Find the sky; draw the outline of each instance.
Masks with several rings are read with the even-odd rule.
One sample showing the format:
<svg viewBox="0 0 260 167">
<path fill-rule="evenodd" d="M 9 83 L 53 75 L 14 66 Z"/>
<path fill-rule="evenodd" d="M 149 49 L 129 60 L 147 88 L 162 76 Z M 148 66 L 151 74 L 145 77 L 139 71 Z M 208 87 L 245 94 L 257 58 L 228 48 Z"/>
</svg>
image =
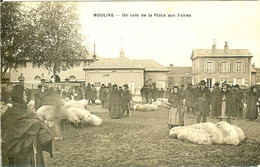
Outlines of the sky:
<svg viewBox="0 0 260 167">
<path fill-rule="evenodd" d="M 175 66 L 191 66 L 192 63 L 190 59 L 191 55 L 193 49 L 211 49 L 214 38 L 218 49 L 223 49 L 226 40 L 230 49 L 248 49 L 253 55 L 253 61 L 257 67 L 260 67 L 260 1 L 251 1 L 247 2 L 243 1 L 216 1 L 218 2 L 192 1 L 178 2 L 173 2 L 77 2 L 79 9 L 79 15 L 82 26 L 82 32 L 84 35 L 90 51 L 94 51 L 94 42 L 96 45 L 96 54 L 101 57 L 106 58 L 120 57 L 121 43 L 123 43 L 123 49 L 125 53 L 125 57 L 132 59 L 152 59 L 167 67 L 171 64 Z M 94 17 L 94 14 L 113 14 L 115 17 Z M 154 17 L 155 14 L 166 14 L 166 17 Z M 178 17 L 178 14 L 187 14 L 192 17 Z M 130 17 L 130 14 L 138 14 L 140 17 Z M 168 14 L 175 14 L 175 17 L 167 17 Z M 123 13 L 128 14 L 128 17 L 122 17 Z M 142 14 L 146 14 L 146 17 L 141 17 Z M 147 17 L 151 13 L 153 17 Z"/>
</svg>

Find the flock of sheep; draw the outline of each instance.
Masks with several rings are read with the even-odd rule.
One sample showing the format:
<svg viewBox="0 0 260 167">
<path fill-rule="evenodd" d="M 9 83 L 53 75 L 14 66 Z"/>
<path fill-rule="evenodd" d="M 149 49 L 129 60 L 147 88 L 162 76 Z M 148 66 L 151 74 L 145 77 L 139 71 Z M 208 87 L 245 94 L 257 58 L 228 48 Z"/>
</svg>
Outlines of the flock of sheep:
<svg viewBox="0 0 260 167">
<path fill-rule="evenodd" d="M 245 135 L 242 129 L 236 126 L 223 121 L 215 123 L 208 122 L 196 124 L 185 126 L 181 126 L 172 128 L 169 133 L 170 138 L 176 138 L 185 141 L 198 144 L 226 144 L 237 145 L 245 140 Z M 60 108 L 56 110 L 55 106 L 46 105 L 41 107 L 36 111 L 34 109 L 34 102 L 33 100 L 28 103 L 28 106 L 31 111 L 36 113 L 36 115 L 50 127 L 55 127 L 55 130 L 59 137 L 54 138 L 57 140 L 61 140 L 63 139 L 60 128 L 60 124 L 61 120 L 65 120 L 73 123 L 77 125 L 81 124 L 82 126 L 88 124 L 94 126 L 99 126 L 102 124 L 103 120 L 86 109 L 88 101 L 84 99 L 78 101 L 66 99 L 62 99 Z M 155 111 L 159 110 L 159 107 L 163 107 L 170 108 L 170 104 L 167 99 L 161 98 L 151 104 L 140 104 L 140 99 L 133 99 L 136 104 L 132 106 L 134 110 L 143 111 Z M 2 111 L 3 104 L 1 108 Z M 9 107 L 7 105 L 4 106 Z"/>
</svg>

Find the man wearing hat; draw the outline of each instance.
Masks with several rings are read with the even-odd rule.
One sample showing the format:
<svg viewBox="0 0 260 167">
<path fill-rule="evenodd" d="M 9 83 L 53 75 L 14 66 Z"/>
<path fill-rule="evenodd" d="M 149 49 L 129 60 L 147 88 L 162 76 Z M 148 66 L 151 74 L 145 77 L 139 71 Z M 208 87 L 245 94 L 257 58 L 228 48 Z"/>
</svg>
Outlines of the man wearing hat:
<svg viewBox="0 0 260 167">
<path fill-rule="evenodd" d="M 124 89 L 122 95 L 122 106 L 123 114 L 128 117 L 130 116 L 130 106 L 129 108 L 130 104 L 131 97 L 128 87 L 128 85 L 126 84 L 123 85 Z"/>
<path fill-rule="evenodd" d="M 235 117 L 243 117 L 243 103 L 244 95 L 238 84 L 237 83 L 234 87 L 233 95 L 234 99 L 235 106 L 233 107 L 235 107 L 234 114 Z"/>
<path fill-rule="evenodd" d="M 145 104 L 148 100 L 148 86 L 146 85 L 144 85 L 141 89 L 140 91 L 142 99 L 142 104 Z"/>
<path fill-rule="evenodd" d="M 222 87 L 220 94 L 219 93 L 215 101 L 215 108 L 217 116 L 220 116 L 221 115 L 221 111 L 223 108 L 222 102 L 224 105 L 223 101 L 225 100 L 225 115 L 227 116 L 231 116 L 233 115 L 234 103 L 234 99 L 232 95 L 230 90 L 228 90 L 228 84 L 224 83 L 223 82 Z"/>
<path fill-rule="evenodd" d="M 194 101 L 193 94 L 193 90 L 192 85 L 193 84 L 189 83 L 187 88 L 184 92 L 184 94 L 185 104 L 187 108 L 187 112 L 188 116 L 189 117 L 193 115 L 194 115 L 193 108 Z"/>
<path fill-rule="evenodd" d="M 196 96 L 195 109 L 198 113 L 197 119 L 197 123 L 206 122 L 206 116 L 207 116 L 210 109 L 211 99 L 211 91 L 206 87 L 206 83 L 203 79 L 200 83 L 200 86 Z"/>
<path fill-rule="evenodd" d="M 37 86 L 38 88 L 35 94 L 35 106 L 34 107 L 36 110 L 37 112 L 38 108 L 40 108 L 42 105 L 42 90 L 41 92 L 42 88 L 42 85 L 39 85 Z"/>
<path fill-rule="evenodd" d="M 221 87 L 220 89 L 219 84 L 217 81 L 214 85 L 212 92 L 211 96 L 212 94 L 211 109 L 212 113 L 211 111 L 211 117 L 213 118 L 218 116 L 217 111 L 216 113 L 216 108 L 215 103 L 218 96 L 221 92 Z"/>
</svg>

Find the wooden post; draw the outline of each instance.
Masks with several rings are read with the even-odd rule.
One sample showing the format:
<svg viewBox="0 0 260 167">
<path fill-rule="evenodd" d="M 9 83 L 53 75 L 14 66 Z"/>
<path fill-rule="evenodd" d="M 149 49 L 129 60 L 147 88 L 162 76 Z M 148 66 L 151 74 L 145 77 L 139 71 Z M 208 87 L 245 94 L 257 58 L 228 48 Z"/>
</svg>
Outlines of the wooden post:
<svg viewBox="0 0 260 167">
<path fill-rule="evenodd" d="M 224 94 L 224 97 L 222 99 L 221 114 L 221 115 L 222 116 L 218 117 L 220 121 L 225 121 L 231 124 L 231 118 L 228 116 L 226 116 L 226 97 Z"/>
</svg>

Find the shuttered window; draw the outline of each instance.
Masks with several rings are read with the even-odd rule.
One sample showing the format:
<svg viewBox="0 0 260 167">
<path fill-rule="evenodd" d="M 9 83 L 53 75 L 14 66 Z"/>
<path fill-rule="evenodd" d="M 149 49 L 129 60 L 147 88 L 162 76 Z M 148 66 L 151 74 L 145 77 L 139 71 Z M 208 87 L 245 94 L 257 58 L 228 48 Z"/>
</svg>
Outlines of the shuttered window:
<svg viewBox="0 0 260 167">
<path fill-rule="evenodd" d="M 219 71 L 222 73 L 230 72 L 230 62 L 220 62 Z"/>
<path fill-rule="evenodd" d="M 215 62 L 209 61 L 205 62 L 204 63 L 204 72 L 208 73 L 212 73 L 215 72 Z"/>
<path fill-rule="evenodd" d="M 234 72 L 245 72 L 246 70 L 245 71 L 246 67 L 245 64 L 246 66 L 245 62 L 241 61 L 236 61 L 238 62 L 234 62 L 234 67 L 233 68 Z"/>
</svg>

